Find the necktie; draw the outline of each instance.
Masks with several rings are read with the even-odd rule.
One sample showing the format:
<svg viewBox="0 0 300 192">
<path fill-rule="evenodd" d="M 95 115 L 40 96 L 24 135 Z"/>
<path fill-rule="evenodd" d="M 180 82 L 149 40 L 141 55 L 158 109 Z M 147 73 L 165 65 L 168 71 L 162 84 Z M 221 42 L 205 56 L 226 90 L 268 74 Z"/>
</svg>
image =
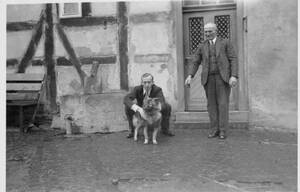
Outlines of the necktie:
<svg viewBox="0 0 300 192">
<path fill-rule="evenodd" d="M 212 39 L 211 41 L 210 39 L 210 44 L 213 45 L 214 44 Z"/>
<path fill-rule="evenodd" d="M 145 90 L 144 98 L 149 98 L 149 91 Z"/>
</svg>

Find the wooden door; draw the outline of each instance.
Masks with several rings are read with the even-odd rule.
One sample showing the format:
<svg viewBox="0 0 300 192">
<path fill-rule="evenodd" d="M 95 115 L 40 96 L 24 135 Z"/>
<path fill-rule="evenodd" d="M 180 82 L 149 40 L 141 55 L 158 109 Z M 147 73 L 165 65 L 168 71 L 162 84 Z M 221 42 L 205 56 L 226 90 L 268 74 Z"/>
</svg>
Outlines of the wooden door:
<svg viewBox="0 0 300 192">
<path fill-rule="evenodd" d="M 194 53 L 199 44 L 205 40 L 204 29 L 204 25 L 209 22 L 212 22 L 216 24 L 218 29 L 218 36 L 224 38 L 230 39 L 234 46 L 236 51 L 237 44 L 236 35 L 236 9 L 231 9 L 229 10 L 217 10 L 195 11 L 187 12 L 183 13 L 184 41 L 184 62 L 185 68 L 184 76 L 186 79 L 187 75 L 188 67 L 191 63 Z M 207 111 L 207 105 L 205 93 L 203 86 L 201 84 L 201 76 L 202 66 L 200 65 L 199 69 L 194 77 L 190 88 L 185 88 L 186 107 L 186 111 Z M 234 110 L 237 109 L 238 103 L 238 92 L 237 88 L 231 89 L 230 104 L 230 110 Z"/>
</svg>

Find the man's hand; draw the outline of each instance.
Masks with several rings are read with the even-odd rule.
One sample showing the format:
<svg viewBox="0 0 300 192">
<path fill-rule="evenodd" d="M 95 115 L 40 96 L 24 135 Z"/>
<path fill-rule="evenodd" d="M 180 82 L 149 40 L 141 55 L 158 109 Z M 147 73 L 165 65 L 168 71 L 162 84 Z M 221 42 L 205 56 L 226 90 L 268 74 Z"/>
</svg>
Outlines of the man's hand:
<svg viewBox="0 0 300 192">
<path fill-rule="evenodd" d="M 131 108 L 134 112 L 139 112 L 142 118 L 145 119 L 146 119 L 146 115 L 144 110 L 142 109 L 144 108 L 142 108 L 136 104 L 133 104 Z"/>
<path fill-rule="evenodd" d="M 137 110 L 137 112 L 139 112 L 142 118 L 145 119 L 146 119 L 146 115 L 144 110 L 142 109 L 144 108 L 138 107 Z"/>
<path fill-rule="evenodd" d="M 237 84 L 237 78 L 233 76 L 231 76 L 229 80 L 229 84 L 232 88 L 236 86 Z"/>
<path fill-rule="evenodd" d="M 192 76 L 190 75 L 186 78 L 185 83 L 185 84 L 187 87 L 191 87 L 190 86 L 192 80 Z"/>
</svg>

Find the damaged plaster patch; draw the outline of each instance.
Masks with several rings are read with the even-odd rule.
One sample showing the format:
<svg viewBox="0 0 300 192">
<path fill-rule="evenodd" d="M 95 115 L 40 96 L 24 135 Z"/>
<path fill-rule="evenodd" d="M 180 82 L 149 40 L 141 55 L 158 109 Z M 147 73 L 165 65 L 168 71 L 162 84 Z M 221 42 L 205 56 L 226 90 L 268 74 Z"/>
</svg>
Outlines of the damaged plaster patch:
<svg viewBox="0 0 300 192">
<path fill-rule="evenodd" d="M 115 51 L 114 52 L 114 47 L 112 46 L 108 46 L 104 47 L 106 46 L 101 46 L 99 53 L 114 53 Z"/>
<path fill-rule="evenodd" d="M 155 13 L 147 13 L 131 15 L 130 17 L 130 21 L 133 23 L 137 24 L 144 23 L 161 22 L 165 21 L 170 19 L 170 15 L 169 12 L 157 12 Z"/>
<path fill-rule="evenodd" d="M 93 54 L 90 48 L 86 47 L 75 47 L 76 53 L 80 56 L 84 56 L 93 55 Z"/>
<path fill-rule="evenodd" d="M 169 54 L 149 54 L 145 55 L 135 55 L 134 57 L 134 61 L 137 63 L 155 63 L 164 62 L 168 62 L 169 58 Z"/>
<path fill-rule="evenodd" d="M 81 92 L 81 87 L 82 89 L 81 83 L 79 82 L 75 79 L 74 79 L 70 82 L 69 86 L 70 84 L 70 88 L 71 86 L 75 91 L 80 92 Z"/>
<path fill-rule="evenodd" d="M 171 76 L 175 77 L 173 76 L 176 75 L 175 71 L 177 63 L 175 62 L 173 57 L 171 56 L 170 55 L 168 62 L 166 66 L 168 67 L 168 71 L 171 75 Z"/>
<path fill-rule="evenodd" d="M 167 67 L 167 65 L 165 64 L 161 64 L 161 69 L 166 69 Z"/>
<path fill-rule="evenodd" d="M 158 73 L 162 73 L 166 68 L 167 70 L 167 64 L 161 64 L 160 67 L 160 71 L 159 69 Z"/>
<path fill-rule="evenodd" d="M 168 92 L 172 92 L 173 90 L 172 91 L 173 84 L 171 79 L 170 77 L 167 81 L 167 86 Z"/>
<path fill-rule="evenodd" d="M 163 53 L 169 53 L 169 36 L 167 28 L 168 27 L 167 23 L 161 23 L 151 22 L 153 23 L 148 23 L 136 25 L 132 28 L 130 36 L 131 36 L 131 42 L 135 47 L 136 45 L 136 50 L 135 54 L 138 55 L 148 55 L 150 54 L 159 55 Z"/>
</svg>

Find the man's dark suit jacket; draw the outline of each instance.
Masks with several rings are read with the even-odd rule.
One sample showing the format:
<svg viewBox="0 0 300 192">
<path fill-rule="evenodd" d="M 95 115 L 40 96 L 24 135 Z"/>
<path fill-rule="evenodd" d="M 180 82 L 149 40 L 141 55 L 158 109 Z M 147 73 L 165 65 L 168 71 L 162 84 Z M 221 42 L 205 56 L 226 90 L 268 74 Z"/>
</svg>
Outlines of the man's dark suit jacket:
<svg viewBox="0 0 300 192">
<path fill-rule="evenodd" d="M 131 92 L 124 97 L 124 103 L 127 107 L 132 108 L 130 107 L 134 104 L 133 101 L 135 98 L 137 101 L 137 106 L 138 104 L 141 108 L 143 104 L 144 95 L 143 94 L 143 87 L 142 85 L 134 87 L 134 88 Z M 165 99 L 161 88 L 153 84 L 151 90 L 149 97 L 152 98 L 159 98 L 159 99 L 162 104 L 165 103 Z"/>
<path fill-rule="evenodd" d="M 217 38 L 215 43 L 216 47 L 216 56 L 218 68 L 220 72 L 220 74 L 222 78 L 225 82 L 229 83 L 229 78 L 232 76 L 238 78 L 238 70 L 237 57 L 234 51 L 234 49 L 232 45 L 229 40 L 221 39 L 222 38 Z M 200 64 L 202 64 L 201 82 L 202 86 L 206 84 L 209 71 L 209 41 L 207 40 L 200 44 L 196 51 L 192 64 L 189 69 L 188 74 L 194 76 L 196 73 L 198 69 Z"/>
</svg>

